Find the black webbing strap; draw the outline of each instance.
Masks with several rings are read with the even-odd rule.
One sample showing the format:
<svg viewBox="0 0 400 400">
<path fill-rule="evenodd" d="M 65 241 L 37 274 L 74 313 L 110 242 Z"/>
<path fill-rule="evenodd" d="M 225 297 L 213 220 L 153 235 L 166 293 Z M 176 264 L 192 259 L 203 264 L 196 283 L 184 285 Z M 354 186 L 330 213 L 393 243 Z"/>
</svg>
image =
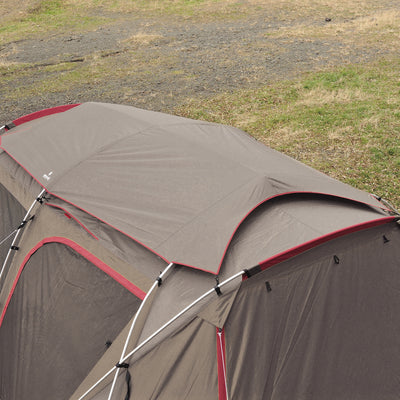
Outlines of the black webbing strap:
<svg viewBox="0 0 400 400">
<path fill-rule="evenodd" d="M 125 400 L 130 400 L 131 388 L 131 377 L 128 367 L 129 369 L 129 364 L 127 363 L 117 363 L 116 366 L 118 368 L 122 368 L 126 369 L 126 374 L 125 378 L 127 386 L 127 390 L 125 398 Z"/>
<path fill-rule="evenodd" d="M 129 371 L 127 368 L 126 375 L 127 393 L 126 392 L 125 400 L 130 400 L 131 388 L 131 376 Z"/>
</svg>

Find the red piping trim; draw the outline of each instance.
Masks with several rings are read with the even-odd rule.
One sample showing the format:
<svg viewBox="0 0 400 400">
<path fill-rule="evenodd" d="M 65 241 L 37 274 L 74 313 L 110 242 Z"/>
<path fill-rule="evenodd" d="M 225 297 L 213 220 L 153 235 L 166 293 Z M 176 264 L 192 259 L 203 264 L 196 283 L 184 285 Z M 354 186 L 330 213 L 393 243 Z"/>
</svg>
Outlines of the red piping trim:
<svg viewBox="0 0 400 400">
<path fill-rule="evenodd" d="M 42 110 L 20 117 L 13 121 L 13 123 L 17 126 L 36 119 L 58 113 L 64 112 L 70 109 L 80 105 L 80 103 L 76 104 L 66 105 L 63 105 L 46 109 Z"/>
<path fill-rule="evenodd" d="M 73 215 L 65 209 L 63 207 L 53 204 L 49 203 L 45 203 L 45 205 L 59 209 L 63 211 L 65 216 L 69 219 L 72 219 L 77 223 L 88 233 L 94 238 L 97 240 L 99 240 L 97 236 L 92 233 L 83 223 L 81 223 L 79 219 L 78 219 Z"/>
<path fill-rule="evenodd" d="M 385 224 L 394 221 L 396 217 L 390 216 L 392 217 L 386 217 L 379 219 L 358 224 L 339 230 L 333 232 L 319 237 L 280 253 L 263 261 L 258 264 L 261 268 L 261 270 L 264 270 L 289 259 L 328 241 L 353 233 L 371 228 Z"/>
<path fill-rule="evenodd" d="M 77 208 L 91 216 L 95 218 L 101 222 L 109 226 L 119 232 L 128 237 L 148 250 L 159 257 L 163 260 L 168 264 L 172 263 L 171 262 L 161 255 L 140 241 L 129 235 L 123 231 L 117 228 L 116 227 L 93 214 L 69 201 L 49 191 L 47 191 L 47 193 L 53 196 L 58 198 L 63 201 Z M 39 181 L 36 182 L 38 182 L 40 186 L 47 190 Z M 32 175 L 31 176 L 36 180 Z M 178 264 L 180 263 L 175 263 Z"/>
<path fill-rule="evenodd" d="M 218 376 L 218 400 L 227 400 L 227 392 L 226 371 L 226 358 L 225 335 L 225 331 L 223 327 L 220 332 L 220 328 L 216 328 L 217 338 L 217 354 Z"/>
<path fill-rule="evenodd" d="M 108 275 L 128 290 L 137 297 L 142 300 L 143 300 L 147 294 L 124 277 L 91 253 L 73 241 L 63 237 L 49 237 L 42 240 L 33 248 L 29 252 L 24 259 L 20 267 L 4 307 L 0 320 L 0 328 L 3 321 L 8 307 L 17 284 L 24 268 L 32 255 L 40 248 L 44 245 L 50 243 L 60 243 L 69 247 L 85 258 Z"/>
</svg>

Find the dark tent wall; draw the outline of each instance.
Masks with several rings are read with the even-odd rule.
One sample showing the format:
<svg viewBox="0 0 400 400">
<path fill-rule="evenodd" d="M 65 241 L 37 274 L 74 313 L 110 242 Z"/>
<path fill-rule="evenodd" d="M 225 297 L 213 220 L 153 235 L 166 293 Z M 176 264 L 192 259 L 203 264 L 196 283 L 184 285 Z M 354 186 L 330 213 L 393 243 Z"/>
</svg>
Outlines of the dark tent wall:
<svg viewBox="0 0 400 400">
<path fill-rule="evenodd" d="M 0 331 L 0 370 L 2 370 L 0 399 L 29 399 L 33 400 L 52 399 L 66 399 L 71 395 L 82 379 L 103 354 L 140 305 L 140 300 L 108 275 L 66 245 L 58 243 L 49 243 L 44 245 L 31 255 L 23 268 L 6 313 Z M 23 309 L 23 313 L 18 312 Z"/>
<path fill-rule="evenodd" d="M 350 235 L 325 244 L 283 263 L 274 266 L 245 281 L 237 295 L 225 327 L 228 380 L 231 400 L 247 398 L 269 400 L 315 399 L 334 400 L 350 399 L 355 400 L 397 399 L 400 392 L 400 334 L 400 295 L 400 228 L 395 224 L 387 224 L 380 227 Z"/>
</svg>

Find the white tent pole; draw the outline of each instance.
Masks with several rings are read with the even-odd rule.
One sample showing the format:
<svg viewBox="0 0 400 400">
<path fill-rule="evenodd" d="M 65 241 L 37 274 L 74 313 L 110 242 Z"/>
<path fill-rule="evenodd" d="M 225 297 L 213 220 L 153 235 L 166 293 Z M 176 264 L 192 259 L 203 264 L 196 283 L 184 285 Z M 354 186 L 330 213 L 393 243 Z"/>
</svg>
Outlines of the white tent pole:
<svg viewBox="0 0 400 400">
<path fill-rule="evenodd" d="M 127 355 L 125 357 L 122 361 L 123 362 L 129 358 L 162 331 L 170 325 L 181 316 L 198 303 L 209 295 L 215 292 L 215 288 L 220 288 L 238 277 L 243 275 L 246 272 L 241 271 L 224 281 L 218 284 L 216 287 L 212 288 L 190 304 L 175 316 L 166 323 L 150 336 L 134 349 Z"/>
<path fill-rule="evenodd" d="M 220 288 L 238 277 L 242 276 L 246 271 L 242 270 L 231 277 L 220 283 L 202 295 L 185 308 L 166 323 L 150 336 L 134 349 L 119 362 L 124 362 L 151 340 L 170 325 L 181 316 L 194 306 L 216 290 L 216 288 Z M 82 395 L 78 400 L 81 400 L 95 388 L 99 384 L 117 368 L 115 366 L 110 370 Z"/>
<path fill-rule="evenodd" d="M 131 325 L 130 328 L 120 359 L 119 364 L 121 364 L 126 352 L 134 327 L 139 316 L 147 300 L 155 288 L 157 286 L 161 285 L 163 278 L 166 274 L 174 265 L 174 263 L 170 263 L 164 270 L 157 278 L 147 293 L 138 310 L 136 313 Z M 115 386 L 118 375 L 118 368 L 115 373 L 113 381 L 108 398 L 108 400 L 111 400 L 112 396 Z"/>
<path fill-rule="evenodd" d="M 16 242 L 18 237 L 21 230 L 21 229 L 18 228 L 11 245 L 6 256 L 5 260 L 4 260 L 0 274 L 0 282 L 5 269 L 5 267 L 10 256 L 12 249 Z M 22 222 L 22 224 L 26 223 L 30 214 L 34 207 L 37 202 L 37 198 L 38 199 L 45 193 L 46 189 L 43 189 L 31 205 L 26 214 Z"/>
</svg>

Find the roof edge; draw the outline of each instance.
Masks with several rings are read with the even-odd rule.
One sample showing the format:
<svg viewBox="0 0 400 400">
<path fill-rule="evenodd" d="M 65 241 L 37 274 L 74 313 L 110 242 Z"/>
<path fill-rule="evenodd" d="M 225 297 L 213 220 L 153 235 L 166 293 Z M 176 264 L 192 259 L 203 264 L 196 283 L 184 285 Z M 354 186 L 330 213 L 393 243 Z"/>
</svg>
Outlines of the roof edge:
<svg viewBox="0 0 400 400">
<path fill-rule="evenodd" d="M 257 265 L 249 270 L 247 276 L 248 277 L 289 259 L 301 254 L 313 248 L 330 241 L 350 234 L 389 223 L 397 220 L 397 216 L 390 216 L 369 221 L 358 224 L 335 231 L 316 238 L 287 250 L 262 261 Z"/>
<path fill-rule="evenodd" d="M 81 105 L 81 103 L 77 103 L 75 104 L 63 105 L 49 108 L 34 112 L 18 118 L 17 119 L 13 121 L 13 124 L 17 126 L 33 120 L 37 119 L 54 114 L 55 114 L 67 111 L 70 109 L 75 107 Z"/>
</svg>

